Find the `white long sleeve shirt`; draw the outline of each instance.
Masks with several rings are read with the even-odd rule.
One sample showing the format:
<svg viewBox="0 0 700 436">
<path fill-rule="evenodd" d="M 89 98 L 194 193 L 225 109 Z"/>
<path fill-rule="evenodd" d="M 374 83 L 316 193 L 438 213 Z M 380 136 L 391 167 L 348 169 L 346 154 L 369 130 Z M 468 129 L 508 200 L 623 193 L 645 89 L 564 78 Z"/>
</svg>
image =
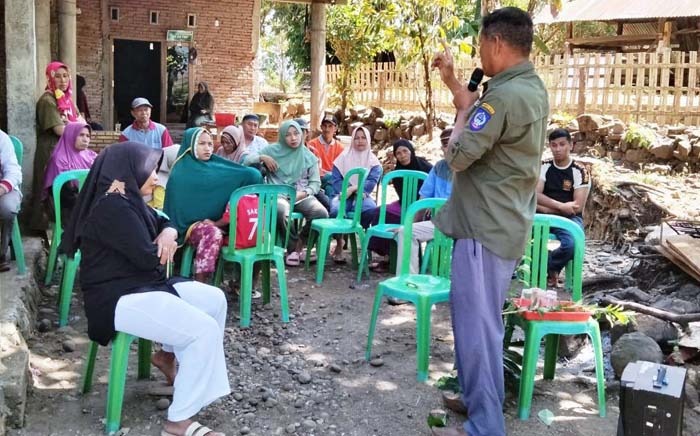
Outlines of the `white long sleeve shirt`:
<svg viewBox="0 0 700 436">
<path fill-rule="evenodd" d="M 13 144 L 9 136 L 4 132 L 0 130 L 0 182 L 8 191 L 18 190 L 22 182 L 22 172 L 21 167 L 18 163 Z"/>
</svg>

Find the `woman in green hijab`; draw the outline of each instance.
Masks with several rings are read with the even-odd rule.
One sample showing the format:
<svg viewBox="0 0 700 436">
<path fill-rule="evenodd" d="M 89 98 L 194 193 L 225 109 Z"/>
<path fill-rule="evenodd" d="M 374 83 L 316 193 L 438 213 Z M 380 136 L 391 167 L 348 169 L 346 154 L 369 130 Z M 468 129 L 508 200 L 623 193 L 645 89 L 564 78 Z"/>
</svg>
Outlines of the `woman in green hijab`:
<svg viewBox="0 0 700 436">
<path fill-rule="evenodd" d="M 231 193 L 241 187 L 263 182 L 261 176 L 257 170 L 237 164 L 213 154 L 213 140 L 209 132 L 200 127 L 186 129 L 177 159 L 171 169 L 165 196 L 164 211 L 185 242 L 194 246 L 196 250 L 194 265 L 195 280 L 207 282 L 215 270 L 218 257 L 224 239 L 222 231 L 228 228 L 228 220 L 223 218 Z"/>
<path fill-rule="evenodd" d="M 277 230 L 286 234 L 288 219 L 291 210 L 303 214 L 305 224 L 298 235 L 295 228 L 291 228 L 286 264 L 290 266 L 297 266 L 304 261 L 304 243 L 308 237 L 312 220 L 318 218 L 328 218 L 328 213 L 324 206 L 315 198 L 321 187 L 318 160 L 315 155 L 302 144 L 302 128 L 294 121 L 286 121 L 280 125 L 278 142 L 267 146 L 259 154 L 269 156 L 277 162 L 277 170 L 267 174 L 268 183 L 275 184 L 285 184 L 293 186 L 296 191 L 296 199 L 279 199 L 278 204 Z"/>
</svg>

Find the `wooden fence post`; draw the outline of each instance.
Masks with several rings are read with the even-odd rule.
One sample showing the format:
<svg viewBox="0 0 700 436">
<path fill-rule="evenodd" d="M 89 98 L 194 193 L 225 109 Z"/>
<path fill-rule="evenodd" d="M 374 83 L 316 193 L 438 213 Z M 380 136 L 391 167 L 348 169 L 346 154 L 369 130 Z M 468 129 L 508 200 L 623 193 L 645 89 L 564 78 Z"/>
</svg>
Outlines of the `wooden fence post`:
<svg viewBox="0 0 700 436">
<path fill-rule="evenodd" d="M 587 67 L 580 67 L 578 71 L 579 73 L 578 103 L 578 114 L 582 114 L 586 112 L 586 91 Z"/>
<path fill-rule="evenodd" d="M 378 100 L 377 104 L 381 109 L 384 105 L 385 96 L 386 82 L 385 63 L 381 62 L 378 67 L 380 67 L 378 72 L 379 76 L 379 80 L 378 85 L 379 86 L 378 93 Z"/>
</svg>

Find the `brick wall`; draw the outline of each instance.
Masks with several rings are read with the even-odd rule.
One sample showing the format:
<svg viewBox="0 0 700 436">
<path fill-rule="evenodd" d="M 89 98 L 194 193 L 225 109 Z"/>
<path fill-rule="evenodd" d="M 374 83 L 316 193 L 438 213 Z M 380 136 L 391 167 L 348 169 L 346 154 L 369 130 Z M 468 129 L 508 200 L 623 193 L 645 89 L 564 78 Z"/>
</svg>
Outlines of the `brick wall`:
<svg viewBox="0 0 700 436">
<path fill-rule="evenodd" d="M 77 18 L 77 69 L 76 73 L 82 75 L 86 80 L 85 92 L 88 97 L 88 105 L 93 121 L 102 120 L 102 80 L 103 74 L 101 67 L 103 52 L 101 34 L 101 19 L 100 0 L 79 0 L 76 5 L 81 11 Z"/>
<path fill-rule="evenodd" d="M 5 19 L 4 2 L 2 2 L 2 6 L 0 8 L 0 23 L 2 23 L 2 28 L 0 31 L 0 129 L 7 132 L 7 112 L 6 89 L 6 73 L 5 40 Z"/>
<path fill-rule="evenodd" d="M 135 39 L 147 41 L 164 41 L 168 30 L 193 30 L 198 54 L 197 65 L 190 65 L 190 74 L 193 74 L 195 83 L 202 80 L 207 82 L 216 101 L 215 111 L 241 113 L 251 109 L 254 101 L 254 76 L 253 59 L 255 54 L 252 48 L 253 33 L 254 0 L 225 0 L 212 2 L 207 0 L 189 0 L 174 2 L 167 0 L 154 0 L 147 2 L 131 0 L 111 0 L 108 7 L 119 7 L 121 20 L 109 23 L 109 37 L 113 39 Z M 78 72 L 86 78 L 87 83 L 86 90 L 93 119 L 101 120 L 102 78 L 101 63 L 103 54 L 101 36 L 101 13 L 99 0 L 78 0 L 77 4 L 82 13 L 78 16 Z M 150 10 L 160 11 L 159 25 L 149 24 Z M 190 12 L 197 15 L 197 24 L 195 28 L 187 28 L 187 16 Z M 219 19 L 220 27 L 214 27 L 214 19 Z"/>
</svg>

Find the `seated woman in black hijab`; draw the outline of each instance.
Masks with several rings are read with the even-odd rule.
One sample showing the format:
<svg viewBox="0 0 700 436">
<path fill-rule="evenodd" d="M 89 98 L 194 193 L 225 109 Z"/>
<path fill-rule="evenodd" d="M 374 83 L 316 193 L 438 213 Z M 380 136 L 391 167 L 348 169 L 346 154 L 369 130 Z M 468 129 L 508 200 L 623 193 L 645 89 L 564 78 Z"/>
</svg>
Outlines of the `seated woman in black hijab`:
<svg viewBox="0 0 700 436">
<path fill-rule="evenodd" d="M 179 278 L 167 278 L 164 265 L 172 260 L 177 247 L 177 231 L 144 202 L 143 197 L 152 193 L 157 181 L 156 171 L 163 152 L 138 143 L 126 142 L 109 146 L 96 159 L 78 199 L 71 219 L 64 230 L 61 251 L 72 256 L 78 248 L 82 251 L 80 280 L 88 323 L 88 334 L 91 340 L 106 346 L 117 331 L 162 343 L 163 350 L 153 355 L 152 361 L 174 385 L 173 400 L 161 435 L 174 436 L 189 434 L 222 436 L 191 420 L 200 410 L 218 398 L 230 393 L 223 347 L 223 337 L 227 306 L 225 296 L 220 289 L 201 283 Z"/>
<path fill-rule="evenodd" d="M 416 155 L 414 147 L 412 143 L 405 139 L 400 139 L 393 144 L 393 153 L 396 160 L 394 170 L 412 170 L 422 172 L 428 174 L 432 168 L 434 166 L 424 158 Z M 368 247 L 372 251 L 386 258 L 380 261 L 371 263 L 368 268 L 377 272 L 389 272 L 389 262 L 387 258 L 390 248 L 391 240 L 373 237 L 370 241 Z M 403 180 L 400 178 L 392 180 L 392 184 L 399 199 L 386 205 L 386 210 L 385 223 L 394 224 L 400 224 L 403 218 L 401 215 L 403 187 Z M 374 211 L 371 225 L 376 225 L 379 221 L 379 206 Z M 419 181 L 417 186 L 418 192 L 422 186 L 423 181 Z"/>
<path fill-rule="evenodd" d="M 213 122 L 214 100 L 213 96 L 210 92 L 206 82 L 199 82 L 197 85 L 197 91 L 193 96 L 189 104 L 189 114 L 186 128 L 198 127 L 208 123 Z"/>
</svg>

